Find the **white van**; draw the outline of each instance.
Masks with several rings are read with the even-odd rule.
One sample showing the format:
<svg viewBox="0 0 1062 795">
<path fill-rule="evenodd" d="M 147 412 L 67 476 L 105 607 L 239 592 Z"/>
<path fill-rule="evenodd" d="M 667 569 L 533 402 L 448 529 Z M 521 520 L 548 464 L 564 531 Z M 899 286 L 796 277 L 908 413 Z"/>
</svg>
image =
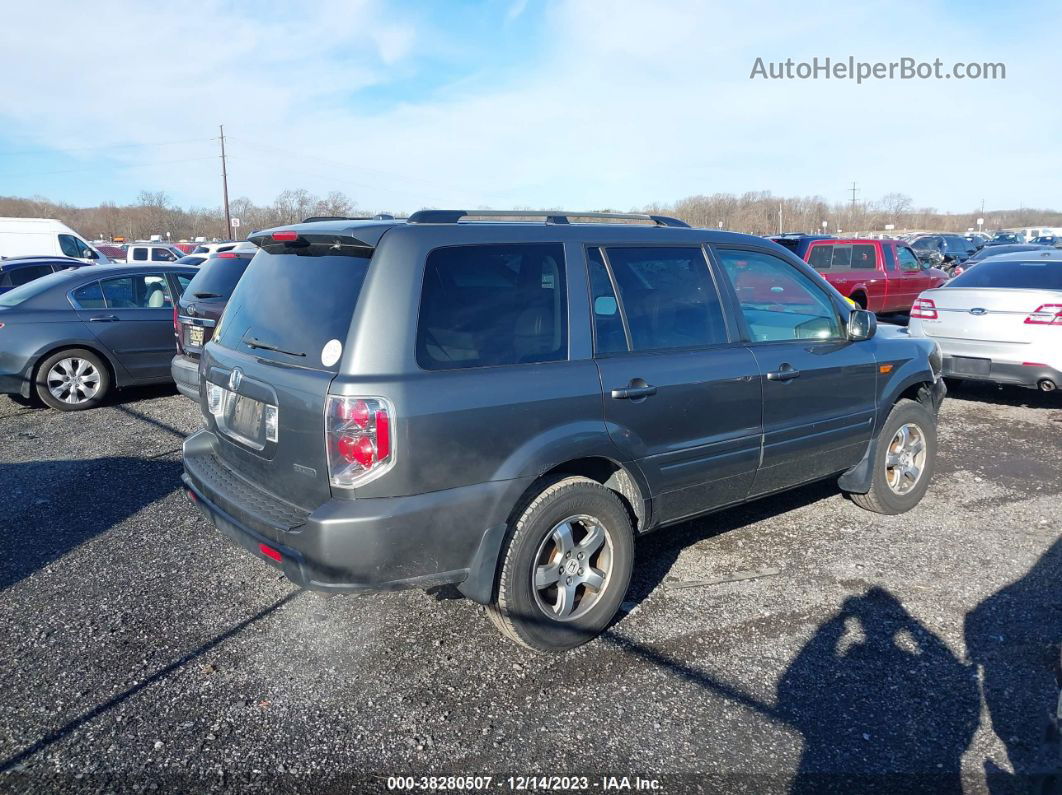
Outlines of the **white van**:
<svg viewBox="0 0 1062 795">
<path fill-rule="evenodd" d="M 111 264 L 111 260 L 95 249 L 78 234 L 61 222 L 54 219 L 7 217 L 0 217 L 0 258 L 30 255 L 65 256 L 74 258 L 86 263 Z"/>
</svg>

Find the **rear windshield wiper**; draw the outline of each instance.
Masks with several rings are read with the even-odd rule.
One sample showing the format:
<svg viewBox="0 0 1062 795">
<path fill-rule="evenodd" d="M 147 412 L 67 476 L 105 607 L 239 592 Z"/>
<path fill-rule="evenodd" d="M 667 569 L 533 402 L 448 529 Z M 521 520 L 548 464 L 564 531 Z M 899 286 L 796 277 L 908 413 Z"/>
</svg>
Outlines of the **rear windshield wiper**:
<svg viewBox="0 0 1062 795">
<path fill-rule="evenodd" d="M 305 357 L 306 353 L 288 351 L 267 343 L 261 341 L 256 338 L 253 337 L 242 340 L 247 346 L 253 349 L 261 349 L 276 352 L 295 357 Z"/>
<path fill-rule="evenodd" d="M 194 292 L 193 294 L 195 297 L 204 299 L 207 298 L 213 298 L 222 297 L 221 294 L 210 292 Z"/>
</svg>

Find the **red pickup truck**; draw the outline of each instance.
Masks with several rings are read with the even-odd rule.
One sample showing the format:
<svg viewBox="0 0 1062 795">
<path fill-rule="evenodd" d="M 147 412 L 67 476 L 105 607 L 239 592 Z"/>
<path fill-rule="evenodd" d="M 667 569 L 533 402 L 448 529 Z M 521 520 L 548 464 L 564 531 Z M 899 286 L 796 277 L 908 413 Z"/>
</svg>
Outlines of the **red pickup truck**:
<svg viewBox="0 0 1062 795">
<path fill-rule="evenodd" d="M 862 307 L 877 313 L 908 312 L 921 291 L 941 286 L 950 278 L 944 271 L 923 265 L 904 241 L 889 239 L 857 239 L 825 239 L 810 242 L 804 256 L 806 261 L 821 274 L 839 291 Z"/>
</svg>

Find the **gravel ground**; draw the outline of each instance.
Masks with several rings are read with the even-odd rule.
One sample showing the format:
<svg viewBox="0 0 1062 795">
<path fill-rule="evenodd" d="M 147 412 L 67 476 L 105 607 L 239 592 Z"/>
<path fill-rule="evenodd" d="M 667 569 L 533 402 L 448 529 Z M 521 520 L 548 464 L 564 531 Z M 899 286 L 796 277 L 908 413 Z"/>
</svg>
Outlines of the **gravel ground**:
<svg viewBox="0 0 1062 795">
<path fill-rule="evenodd" d="M 603 638 L 564 656 L 535 656 L 496 635 L 478 607 L 449 590 L 331 598 L 303 592 L 211 531 L 179 491 L 181 439 L 200 425 L 196 406 L 167 390 L 133 391 L 97 411 L 70 414 L 27 408 L 0 397 L 0 554 L 0 789 L 10 791 L 97 790 L 384 790 L 390 775 L 494 775 L 494 790 L 509 775 L 590 775 L 590 790 L 604 790 L 602 776 L 657 778 L 665 790 L 1040 791 L 1059 762 L 1059 740 L 1051 722 L 1057 708 L 1062 602 L 1062 396 L 967 386 L 944 403 L 937 475 L 923 504 L 906 516 L 884 517 L 861 511 L 827 482 L 686 524 L 642 540 L 625 614 Z"/>
</svg>

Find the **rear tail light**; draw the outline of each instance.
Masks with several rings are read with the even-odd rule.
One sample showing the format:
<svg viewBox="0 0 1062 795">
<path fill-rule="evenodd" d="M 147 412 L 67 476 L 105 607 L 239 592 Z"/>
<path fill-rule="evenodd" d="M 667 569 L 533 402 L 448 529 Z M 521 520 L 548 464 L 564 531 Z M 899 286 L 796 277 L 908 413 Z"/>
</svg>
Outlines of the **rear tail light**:
<svg viewBox="0 0 1062 795">
<path fill-rule="evenodd" d="M 173 308 L 173 323 L 176 342 L 177 353 L 183 353 L 181 337 L 181 325 L 178 319 L 178 306 L 175 304 Z"/>
<path fill-rule="evenodd" d="M 388 402 L 379 398 L 365 398 L 329 396 L 326 405 L 325 430 L 330 483 L 338 488 L 351 488 L 365 484 L 387 471 L 394 463 L 394 449 L 393 428 L 394 410 Z"/>
<path fill-rule="evenodd" d="M 910 315 L 911 318 L 927 319 L 938 319 L 938 314 L 935 306 L 935 302 L 932 299 L 920 298 L 913 303 Z"/>
<path fill-rule="evenodd" d="M 1038 325 L 1057 325 L 1062 326 L 1062 304 L 1043 304 L 1025 318 L 1024 323 Z"/>
</svg>

